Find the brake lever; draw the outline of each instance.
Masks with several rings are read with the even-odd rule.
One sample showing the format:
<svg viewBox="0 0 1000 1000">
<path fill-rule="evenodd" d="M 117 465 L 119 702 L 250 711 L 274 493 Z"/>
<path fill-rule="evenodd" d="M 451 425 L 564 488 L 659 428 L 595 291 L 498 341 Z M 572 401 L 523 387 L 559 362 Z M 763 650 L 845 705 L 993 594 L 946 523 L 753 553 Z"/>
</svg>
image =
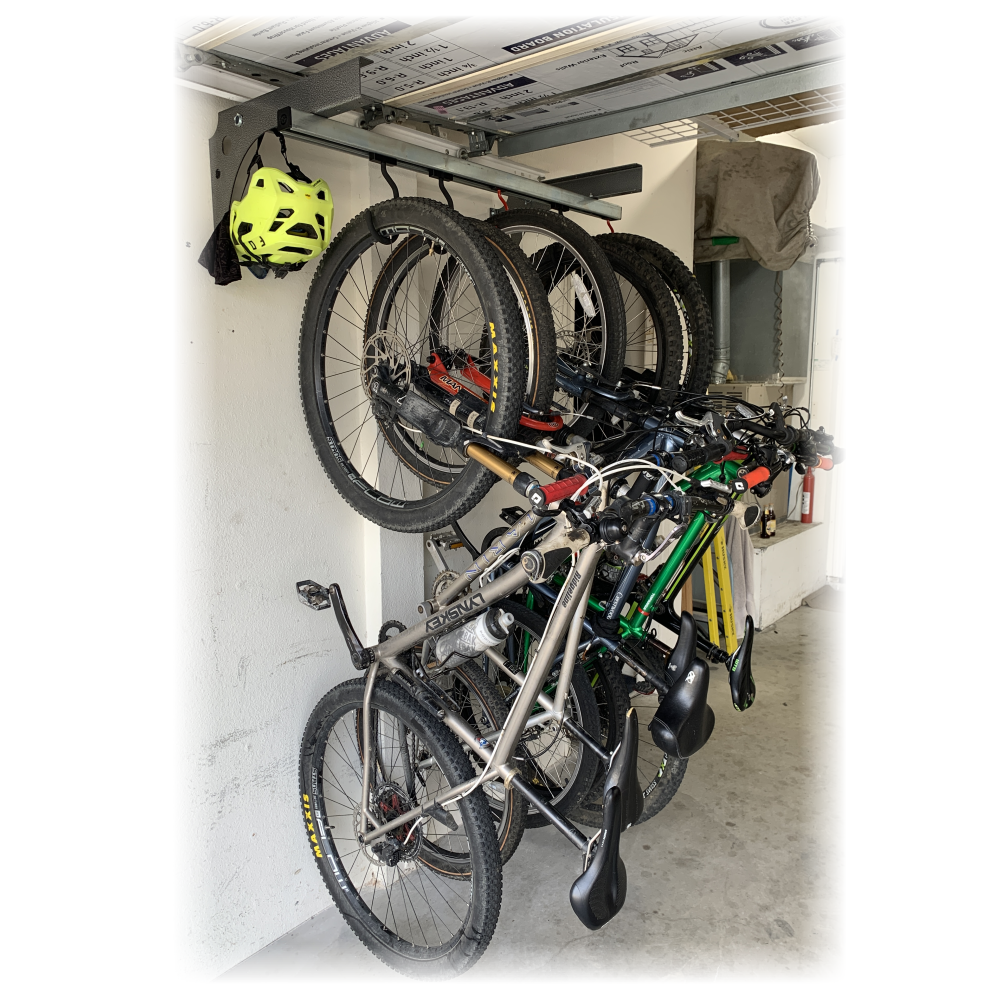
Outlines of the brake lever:
<svg viewBox="0 0 1000 1000">
<path fill-rule="evenodd" d="M 680 524 L 672 530 L 660 545 L 650 553 L 640 552 L 633 560 L 633 564 L 638 565 L 648 563 L 658 556 L 667 546 L 688 527 L 684 524 Z"/>
</svg>

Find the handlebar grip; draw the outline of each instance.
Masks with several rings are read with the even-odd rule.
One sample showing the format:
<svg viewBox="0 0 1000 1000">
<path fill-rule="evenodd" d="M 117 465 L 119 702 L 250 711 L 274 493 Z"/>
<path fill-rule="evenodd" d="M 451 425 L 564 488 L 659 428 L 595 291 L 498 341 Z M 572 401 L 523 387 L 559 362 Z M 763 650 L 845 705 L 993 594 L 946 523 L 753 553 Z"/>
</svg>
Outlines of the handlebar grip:
<svg viewBox="0 0 1000 1000">
<path fill-rule="evenodd" d="M 586 482 L 587 477 L 581 473 L 538 488 L 545 498 L 545 504 L 552 503 L 570 496 Z"/>
<path fill-rule="evenodd" d="M 833 459 L 829 457 L 824 456 L 820 457 L 816 467 L 822 470 L 827 471 L 831 470 L 834 464 Z"/>
<path fill-rule="evenodd" d="M 739 476 L 747 483 L 747 487 L 751 488 L 766 481 L 770 475 L 770 470 L 765 466 L 760 466 L 745 474 Z"/>
<path fill-rule="evenodd" d="M 720 460 L 729 450 L 729 446 L 721 442 L 711 442 L 704 447 L 690 447 L 671 454 L 669 460 L 674 471 L 683 473 L 698 466 Z"/>
</svg>

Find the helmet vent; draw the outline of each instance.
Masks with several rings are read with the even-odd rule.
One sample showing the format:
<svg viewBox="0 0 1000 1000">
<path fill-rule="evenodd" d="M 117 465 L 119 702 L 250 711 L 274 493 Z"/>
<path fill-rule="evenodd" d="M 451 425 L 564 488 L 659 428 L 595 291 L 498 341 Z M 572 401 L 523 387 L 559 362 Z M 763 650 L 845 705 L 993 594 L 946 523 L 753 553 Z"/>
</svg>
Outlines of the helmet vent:
<svg viewBox="0 0 1000 1000">
<path fill-rule="evenodd" d="M 275 221 L 270 227 L 269 232 L 273 232 L 281 228 L 283 222 L 279 221 Z"/>
<path fill-rule="evenodd" d="M 289 194 L 293 193 L 293 189 L 289 186 L 283 182 L 279 181 L 278 184 L 279 188 L 284 192 Z"/>
<path fill-rule="evenodd" d="M 308 255 L 312 253 L 312 251 L 306 248 L 293 246 L 283 246 L 279 252 L 290 252 L 304 255 Z"/>
<path fill-rule="evenodd" d="M 292 209 L 285 208 L 280 210 L 276 213 L 276 217 L 280 219 L 284 219 L 290 217 L 293 213 Z"/>
<path fill-rule="evenodd" d="M 237 235 L 241 237 L 251 232 L 253 228 L 252 224 L 243 220 L 239 225 Z"/>
<path fill-rule="evenodd" d="M 256 186 L 260 187 L 264 187 L 264 179 L 260 179 L 256 182 Z"/>
<path fill-rule="evenodd" d="M 314 228 L 308 224 L 299 222 L 290 227 L 286 231 L 287 235 L 299 236 L 311 239 L 317 239 L 318 237 Z"/>
<path fill-rule="evenodd" d="M 320 200 L 325 200 L 325 192 L 321 189 L 317 191 L 317 198 Z"/>
<path fill-rule="evenodd" d="M 322 216 L 318 213 L 316 213 L 315 216 L 317 222 L 321 229 L 324 227 L 324 220 Z"/>
</svg>

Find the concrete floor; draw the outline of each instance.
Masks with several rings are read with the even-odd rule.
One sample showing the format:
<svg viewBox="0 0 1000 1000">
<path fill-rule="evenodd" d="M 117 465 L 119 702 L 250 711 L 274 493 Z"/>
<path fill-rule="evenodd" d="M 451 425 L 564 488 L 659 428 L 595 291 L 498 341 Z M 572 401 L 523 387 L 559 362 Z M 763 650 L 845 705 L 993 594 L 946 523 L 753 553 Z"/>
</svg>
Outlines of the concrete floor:
<svg viewBox="0 0 1000 1000">
<path fill-rule="evenodd" d="M 754 666 L 758 697 L 750 712 L 737 714 L 720 686 L 726 677 L 715 667 L 712 674 L 717 725 L 709 744 L 692 759 L 679 793 L 659 816 L 623 834 L 621 851 L 629 877 L 627 902 L 622 912 L 599 932 L 587 932 L 569 908 L 568 891 L 579 870 L 579 856 L 552 827 L 528 831 L 504 873 L 504 900 L 496 932 L 484 958 L 460 980 L 462 985 L 515 975 L 767 976 L 827 972 L 837 962 L 838 782 L 838 650 L 842 619 L 838 602 L 821 593 L 755 637 Z M 222 982 L 320 979 L 332 982 L 356 976 L 401 980 L 362 946 L 332 906 L 224 974 Z"/>
</svg>

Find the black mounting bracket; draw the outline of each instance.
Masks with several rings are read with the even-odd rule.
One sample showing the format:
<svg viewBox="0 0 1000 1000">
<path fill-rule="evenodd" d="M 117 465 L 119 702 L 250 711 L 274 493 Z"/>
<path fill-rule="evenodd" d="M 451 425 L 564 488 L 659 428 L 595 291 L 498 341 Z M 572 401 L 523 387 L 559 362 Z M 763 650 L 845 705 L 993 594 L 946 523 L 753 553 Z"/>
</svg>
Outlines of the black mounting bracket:
<svg viewBox="0 0 1000 1000">
<path fill-rule="evenodd" d="M 493 144 L 494 139 L 484 131 L 479 129 L 474 129 L 468 132 L 469 156 L 471 157 L 488 154 Z"/>
<path fill-rule="evenodd" d="M 544 183 L 594 199 L 601 199 L 642 192 L 643 169 L 641 164 L 634 163 L 626 165 L 619 166 L 546 180 Z M 509 203 L 511 210 L 525 208 L 546 210 L 549 206 L 541 202 L 521 197 L 511 192 L 509 196 Z"/>
<path fill-rule="evenodd" d="M 233 106 L 219 113 L 217 129 L 209 141 L 214 225 L 218 225 L 230 209 L 239 170 L 247 153 L 266 132 L 283 126 L 278 112 L 291 107 L 326 118 L 370 104 L 361 95 L 360 72 L 363 57 L 359 57 L 319 73 L 309 76 L 248 101 Z"/>
</svg>

